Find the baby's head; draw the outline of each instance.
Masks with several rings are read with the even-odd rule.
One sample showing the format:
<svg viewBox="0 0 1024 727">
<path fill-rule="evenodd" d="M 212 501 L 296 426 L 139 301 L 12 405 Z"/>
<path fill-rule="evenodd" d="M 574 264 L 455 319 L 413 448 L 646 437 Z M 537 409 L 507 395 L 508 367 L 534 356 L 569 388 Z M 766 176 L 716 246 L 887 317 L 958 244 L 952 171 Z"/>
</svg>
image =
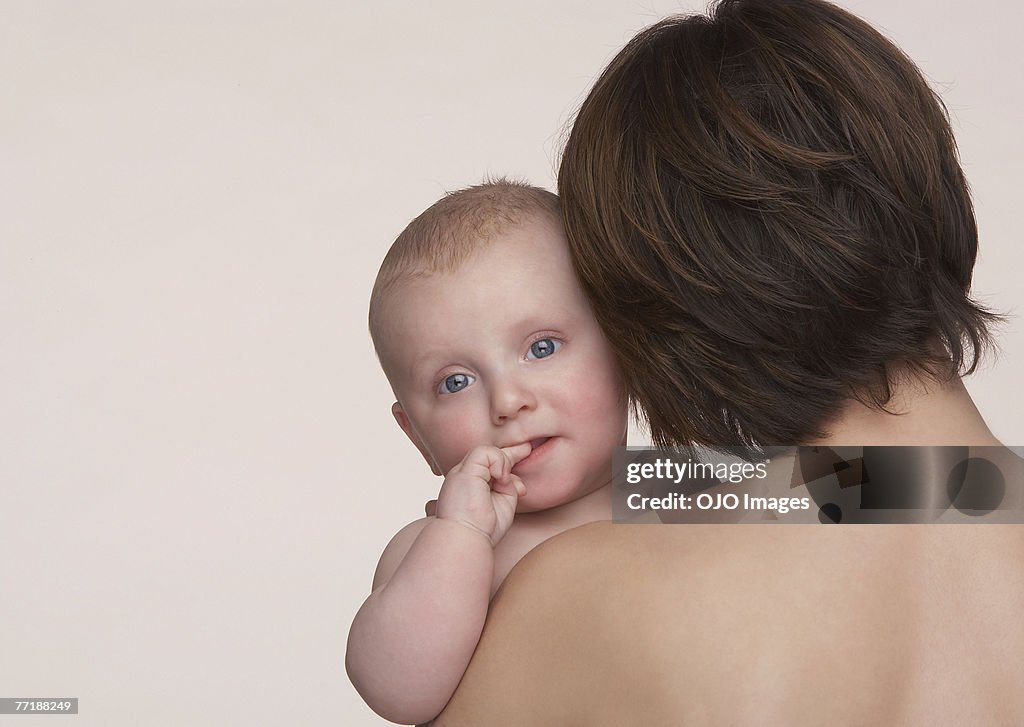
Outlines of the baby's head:
<svg viewBox="0 0 1024 727">
<path fill-rule="evenodd" d="M 531 441 L 534 451 L 514 468 L 528 489 L 518 505 L 521 512 L 547 509 L 577 499 L 610 481 L 612 448 L 625 444 L 627 405 L 612 354 L 577 281 L 562 232 L 557 197 L 545 190 L 502 180 L 448 194 L 410 223 L 391 247 L 381 267 L 371 296 L 369 322 L 376 351 L 397 399 L 392 408 L 396 420 L 436 474 L 446 473 L 478 444 L 504 447 Z"/>
</svg>

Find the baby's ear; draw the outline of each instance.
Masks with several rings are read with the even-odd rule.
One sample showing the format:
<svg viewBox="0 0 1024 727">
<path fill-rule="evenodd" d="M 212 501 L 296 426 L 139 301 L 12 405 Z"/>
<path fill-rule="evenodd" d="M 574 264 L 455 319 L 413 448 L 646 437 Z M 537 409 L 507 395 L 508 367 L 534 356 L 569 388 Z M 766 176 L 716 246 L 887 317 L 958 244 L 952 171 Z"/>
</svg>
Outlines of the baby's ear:
<svg viewBox="0 0 1024 727">
<path fill-rule="evenodd" d="M 409 418 L 397 401 L 392 406 L 392 412 L 395 419 L 399 426 L 425 459 L 433 474 L 440 476 L 442 472 L 425 447 L 413 427 Z"/>
</svg>

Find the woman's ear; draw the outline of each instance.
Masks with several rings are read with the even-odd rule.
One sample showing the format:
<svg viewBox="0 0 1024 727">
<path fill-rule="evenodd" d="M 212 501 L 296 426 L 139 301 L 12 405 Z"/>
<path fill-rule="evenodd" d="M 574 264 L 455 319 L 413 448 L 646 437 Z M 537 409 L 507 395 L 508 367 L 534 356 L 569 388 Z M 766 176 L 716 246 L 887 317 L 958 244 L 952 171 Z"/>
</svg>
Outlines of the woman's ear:
<svg viewBox="0 0 1024 727">
<path fill-rule="evenodd" d="M 397 401 L 392 406 L 392 413 L 397 423 L 409 439 L 416 447 L 423 457 L 430 468 L 433 474 L 440 476 L 442 472 L 427 450 L 413 427 L 409 418 Z"/>
</svg>

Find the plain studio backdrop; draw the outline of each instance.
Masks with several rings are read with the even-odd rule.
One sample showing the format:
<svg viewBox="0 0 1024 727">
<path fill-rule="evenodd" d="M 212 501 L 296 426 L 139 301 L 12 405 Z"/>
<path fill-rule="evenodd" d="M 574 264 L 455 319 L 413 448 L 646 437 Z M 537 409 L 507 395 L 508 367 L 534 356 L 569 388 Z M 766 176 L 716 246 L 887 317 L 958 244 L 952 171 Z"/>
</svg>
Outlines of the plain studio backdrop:
<svg viewBox="0 0 1024 727">
<path fill-rule="evenodd" d="M 79 697 L 79 717 L 46 717 L 47 724 L 103 725 L 380 724 L 345 678 L 343 659 L 348 626 L 368 590 L 376 559 L 392 534 L 419 514 L 439 485 L 391 419 L 391 393 L 375 361 L 365 323 L 370 286 L 388 245 L 408 221 L 446 191 L 506 173 L 552 189 L 562 141 L 573 112 L 606 62 L 637 30 L 670 13 L 704 7 L 656 1 L 363 3 L 313 2 L 8 2 L 0 6 L 0 205 L 0 697 Z M 990 307 L 1013 313 L 1023 298 L 1017 278 L 1024 256 L 1018 237 L 1024 151 L 1019 130 L 1024 86 L 1017 58 L 1021 12 L 999 0 L 848 0 L 844 5 L 878 26 L 920 64 L 949 107 L 979 219 L 981 246 L 974 291 Z M 967 382 L 994 431 L 1008 445 L 1024 444 L 1019 368 L 1024 364 L 1024 331 L 1016 317 L 1001 332 L 1002 355 Z M 36 717 L 0 717 L 0 723 L 35 724 Z"/>
</svg>

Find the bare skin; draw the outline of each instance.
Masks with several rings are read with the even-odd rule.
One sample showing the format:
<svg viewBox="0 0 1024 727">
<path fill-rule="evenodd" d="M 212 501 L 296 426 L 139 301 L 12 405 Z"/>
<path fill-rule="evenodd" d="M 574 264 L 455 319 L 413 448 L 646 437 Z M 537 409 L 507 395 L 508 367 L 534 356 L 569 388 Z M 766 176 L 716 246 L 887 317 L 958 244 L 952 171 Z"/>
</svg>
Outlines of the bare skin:
<svg viewBox="0 0 1024 727">
<path fill-rule="evenodd" d="M 1011 525 L 803 526 L 627 526 L 596 522 L 556 537 L 529 554 L 512 573 L 493 602 L 480 644 L 457 692 L 434 725 L 666 725 L 779 724 L 1018 725 L 1024 723 L 1024 527 Z M 997 444 L 959 380 L 945 386 L 904 385 L 896 399 L 903 416 L 886 415 L 851 403 L 820 444 Z"/>
<path fill-rule="evenodd" d="M 381 358 L 398 398 L 391 411 L 434 474 L 446 473 L 436 504 L 436 515 L 409 524 L 391 539 L 377 566 L 371 592 L 352 621 L 345 666 L 354 686 L 377 714 L 397 723 L 425 722 L 437 715 L 454 692 L 475 649 L 492 595 L 516 562 L 535 545 L 558 533 L 608 516 L 610 509 L 610 453 L 626 441 L 627 407 L 611 351 L 573 273 L 569 253 L 556 220 L 535 215 L 509 227 L 454 270 L 408 277 L 382 303 L 390 336 L 380 342 Z"/>
</svg>

